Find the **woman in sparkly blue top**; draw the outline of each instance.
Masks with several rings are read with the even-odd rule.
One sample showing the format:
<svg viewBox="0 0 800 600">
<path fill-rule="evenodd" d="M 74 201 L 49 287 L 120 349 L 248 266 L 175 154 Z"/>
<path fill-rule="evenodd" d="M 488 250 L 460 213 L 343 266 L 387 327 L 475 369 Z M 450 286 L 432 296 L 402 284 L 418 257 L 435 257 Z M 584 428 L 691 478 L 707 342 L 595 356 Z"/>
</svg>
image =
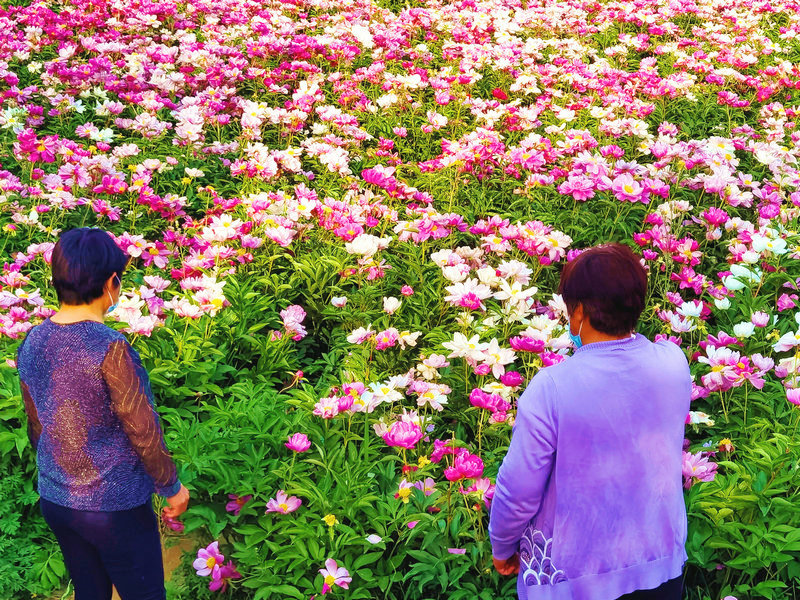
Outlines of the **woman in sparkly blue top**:
<svg viewBox="0 0 800 600">
<path fill-rule="evenodd" d="M 60 304 L 60 311 L 30 331 L 18 351 L 18 367 L 28 422 L 29 436 L 37 457 L 39 491 L 43 516 L 56 535 L 75 588 L 76 600 L 110 600 L 113 583 L 123 600 L 164 600 L 165 594 L 159 527 L 150 500 L 154 492 L 168 499 L 164 514 L 173 518 L 185 511 L 190 495 L 178 479 L 175 465 L 165 445 L 147 374 L 138 355 L 122 334 L 104 325 L 104 316 L 118 303 L 122 274 L 128 258 L 107 233 L 99 229 L 81 228 L 63 232 L 52 253 L 52 279 Z"/>
</svg>

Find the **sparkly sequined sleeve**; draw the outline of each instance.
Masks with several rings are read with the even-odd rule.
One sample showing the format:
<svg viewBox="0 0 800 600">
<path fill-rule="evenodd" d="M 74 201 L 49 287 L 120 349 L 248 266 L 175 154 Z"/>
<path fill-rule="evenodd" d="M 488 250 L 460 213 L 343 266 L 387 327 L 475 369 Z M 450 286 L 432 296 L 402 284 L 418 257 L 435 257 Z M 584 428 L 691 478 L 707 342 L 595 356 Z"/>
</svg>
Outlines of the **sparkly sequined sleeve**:
<svg viewBox="0 0 800 600">
<path fill-rule="evenodd" d="M 42 430 L 42 426 L 39 420 L 37 410 L 28 388 L 24 382 L 20 380 L 21 391 L 28 422 L 28 435 L 32 446 L 35 452 L 37 449 Z"/>
<path fill-rule="evenodd" d="M 166 447 L 154 404 L 148 376 L 135 350 L 123 339 L 112 342 L 102 364 L 102 372 L 109 389 L 112 409 L 119 419 L 133 447 L 142 460 L 146 470 L 154 481 L 156 493 L 162 496 L 169 497 L 177 493 L 180 487 L 174 463 Z"/>
</svg>

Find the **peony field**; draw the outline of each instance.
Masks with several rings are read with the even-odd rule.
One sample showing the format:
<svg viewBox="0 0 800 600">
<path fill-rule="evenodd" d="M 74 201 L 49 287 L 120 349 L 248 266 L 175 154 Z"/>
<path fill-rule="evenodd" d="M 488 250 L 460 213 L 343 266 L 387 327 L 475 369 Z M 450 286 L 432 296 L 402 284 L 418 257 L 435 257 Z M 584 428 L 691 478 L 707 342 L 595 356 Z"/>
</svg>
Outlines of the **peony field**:
<svg viewBox="0 0 800 600">
<path fill-rule="evenodd" d="M 163 546 L 173 559 L 166 586 L 170 600 L 249 599 L 513 600 L 517 581 L 494 570 L 487 528 L 497 471 L 510 442 L 517 400 L 534 374 L 570 357 L 566 304 L 556 292 L 562 267 L 582 250 L 604 242 L 626 243 L 642 257 L 649 276 L 647 305 L 635 331 L 679 345 L 689 360 L 693 381 L 683 452 L 683 482 L 688 521 L 686 600 L 800 599 L 800 1 L 785 0 L 3 0 L 0 12 L 0 599 L 70 600 L 73 590 L 57 542 L 39 512 L 35 455 L 29 444 L 15 358 L 27 331 L 59 308 L 48 265 L 59 232 L 81 226 L 105 228 L 131 258 L 109 325 L 125 333 L 149 372 L 167 443 L 192 498 L 186 514 L 161 521 Z"/>
</svg>

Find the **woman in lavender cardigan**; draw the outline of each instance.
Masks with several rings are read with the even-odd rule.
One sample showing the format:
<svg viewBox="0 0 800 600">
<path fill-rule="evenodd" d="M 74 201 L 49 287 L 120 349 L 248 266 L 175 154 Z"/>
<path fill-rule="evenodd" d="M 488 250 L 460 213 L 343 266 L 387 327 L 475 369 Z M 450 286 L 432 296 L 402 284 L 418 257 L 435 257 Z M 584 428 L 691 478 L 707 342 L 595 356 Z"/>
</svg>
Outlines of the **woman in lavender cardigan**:
<svg viewBox="0 0 800 600">
<path fill-rule="evenodd" d="M 687 359 L 679 347 L 667 340 L 653 343 L 633 330 L 645 304 L 647 276 L 636 255 L 626 246 L 611 244 L 588 249 L 565 266 L 559 289 L 569 312 L 571 337 L 577 348 L 572 358 L 538 372 L 520 398 L 511 444 L 497 477 L 489 528 L 495 566 L 501 574 L 518 573 L 518 597 L 529 600 L 680 600 L 687 525 L 681 478 L 681 456 L 685 418 L 689 409 L 691 382 Z"/>
</svg>

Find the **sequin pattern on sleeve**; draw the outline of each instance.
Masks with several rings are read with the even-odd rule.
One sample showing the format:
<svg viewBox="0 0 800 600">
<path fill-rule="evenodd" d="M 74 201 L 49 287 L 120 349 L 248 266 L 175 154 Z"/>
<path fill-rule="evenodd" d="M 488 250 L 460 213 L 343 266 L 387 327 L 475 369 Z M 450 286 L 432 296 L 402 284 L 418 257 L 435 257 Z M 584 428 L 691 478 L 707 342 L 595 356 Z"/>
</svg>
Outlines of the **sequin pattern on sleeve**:
<svg viewBox="0 0 800 600">
<path fill-rule="evenodd" d="M 117 416 L 134 449 L 141 459 L 147 472 L 153 479 L 157 492 L 162 495 L 171 495 L 176 492 L 177 478 L 175 465 L 166 447 L 159 422 L 159 418 L 155 410 L 148 377 L 135 350 L 124 340 L 118 340 L 111 343 L 102 365 L 102 372 L 109 389 L 112 410 Z"/>
</svg>

